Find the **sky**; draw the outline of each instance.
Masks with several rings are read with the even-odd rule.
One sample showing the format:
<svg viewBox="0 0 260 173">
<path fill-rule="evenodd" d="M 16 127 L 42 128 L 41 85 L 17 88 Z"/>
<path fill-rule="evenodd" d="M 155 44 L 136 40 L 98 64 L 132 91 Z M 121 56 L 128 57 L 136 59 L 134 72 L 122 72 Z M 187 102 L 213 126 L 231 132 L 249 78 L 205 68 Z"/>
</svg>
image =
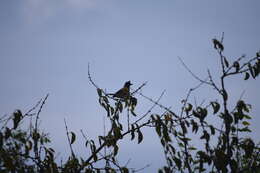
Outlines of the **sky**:
<svg viewBox="0 0 260 173">
<path fill-rule="evenodd" d="M 109 92 L 113 92 L 122 86 L 125 81 L 131 80 L 135 89 L 147 80 L 148 84 L 141 90 L 144 94 L 152 98 L 158 98 L 162 91 L 167 90 L 160 103 L 173 108 L 177 113 L 180 109 L 181 101 L 186 96 L 188 89 L 199 84 L 182 65 L 177 57 L 181 57 L 185 64 L 197 75 L 204 79 L 207 75 L 207 69 L 211 70 L 215 80 L 220 73 L 218 57 L 210 39 L 220 38 L 223 31 L 225 35 L 224 42 L 225 49 L 224 54 L 231 61 L 244 54 L 249 57 L 254 56 L 256 52 L 260 50 L 260 34 L 259 11 L 260 1 L 256 0 L 247 1 L 239 0 L 234 1 L 215 0 L 211 1 L 205 0 L 195 1 L 167 0 L 161 1 L 153 0 L 41 0 L 0 0 L 0 9 L 0 115 L 11 114 L 15 109 L 28 110 L 41 98 L 49 92 L 50 95 L 41 116 L 41 126 L 44 131 L 49 132 L 55 150 L 61 152 L 60 156 L 64 158 L 62 151 L 69 150 L 65 135 L 64 118 L 66 119 L 69 129 L 75 132 L 79 138 L 75 145 L 78 156 L 86 150 L 80 136 L 81 128 L 89 138 L 94 138 L 103 133 L 103 129 L 105 113 L 99 105 L 95 89 L 88 80 L 87 67 L 89 62 L 93 80 L 102 88 Z M 138 146 L 136 141 L 131 142 L 129 138 L 119 144 L 122 151 L 119 156 L 121 164 L 125 164 L 130 158 L 129 167 L 140 168 L 148 164 L 151 164 L 143 172 L 155 172 L 165 164 L 163 152 L 158 139 L 153 129 L 144 129 L 144 142 Z M 227 83 L 232 95 L 230 99 L 231 107 L 244 91 L 243 99 L 253 105 L 252 117 L 252 128 L 255 132 L 249 136 L 260 142 L 259 126 L 260 116 L 259 91 L 260 84 L 258 80 L 243 81 L 243 76 L 232 78 Z M 194 95 L 191 100 L 198 102 L 216 100 L 215 91 L 203 85 Z M 150 102 L 138 97 L 137 113 L 142 114 L 151 106 Z"/>
</svg>

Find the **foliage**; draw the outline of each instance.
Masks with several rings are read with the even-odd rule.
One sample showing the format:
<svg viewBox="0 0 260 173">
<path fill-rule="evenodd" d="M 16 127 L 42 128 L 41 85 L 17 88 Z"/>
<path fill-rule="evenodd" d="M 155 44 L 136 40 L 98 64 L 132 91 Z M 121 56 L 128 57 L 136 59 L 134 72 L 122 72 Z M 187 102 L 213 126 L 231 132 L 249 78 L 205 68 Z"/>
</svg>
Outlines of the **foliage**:
<svg viewBox="0 0 260 173">
<path fill-rule="evenodd" d="M 181 112 L 177 114 L 169 108 L 159 103 L 164 91 L 156 101 L 142 94 L 141 89 L 147 84 L 145 83 L 135 90 L 131 90 L 130 97 L 123 99 L 118 99 L 113 97 L 95 84 L 92 79 L 88 70 L 89 79 L 92 84 L 97 90 L 99 104 L 105 110 L 107 118 L 110 123 L 110 128 L 106 135 L 98 136 L 96 141 L 92 139 L 87 139 L 82 131 L 82 136 L 86 139 L 85 146 L 90 152 L 86 159 L 76 156 L 73 150 L 73 145 L 77 139 L 77 134 L 69 130 L 65 121 L 64 121 L 71 154 L 65 163 L 61 163 L 55 160 L 55 149 L 48 147 L 51 142 L 48 134 L 42 132 L 39 128 L 39 116 L 48 97 L 48 95 L 37 103 L 31 110 L 23 114 L 21 110 L 17 110 L 10 116 L 3 116 L 0 120 L 1 125 L 0 138 L 0 172 L 84 172 L 88 173 L 97 172 L 120 172 L 124 173 L 140 171 L 145 168 L 138 169 L 128 168 L 127 165 L 120 165 L 117 160 L 117 156 L 120 151 L 120 147 L 118 141 L 124 140 L 126 136 L 130 136 L 132 141 L 137 141 L 137 145 L 146 139 L 142 132 L 144 127 L 154 129 L 158 136 L 165 154 L 166 161 L 166 165 L 157 171 L 161 173 L 176 172 L 223 172 L 246 173 L 260 171 L 260 155 L 259 144 L 256 144 L 252 139 L 245 137 L 244 133 L 250 133 L 251 105 L 241 98 L 233 108 L 228 100 L 233 94 L 226 89 L 226 81 L 232 76 L 238 76 L 243 75 L 244 80 L 251 78 L 256 79 L 260 71 L 260 52 L 257 53 L 255 57 L 247 60 L 245 56 L 240 57 L 232 63 L 224 54 L 223 36 L 221 40 L 213 39 L 213 45 L 219 56 L 221 66 L 220 71 L 219 82 L 215 82 L 209 70 L 207 79 L 203 80 L 190 71 L 184 63 L 183 64 L 196 80 L 198 80 L 199 85 L 190 89 L 186 97 L 182 102 Z M 215 100 L 199 105 L 190 102 L 190 95 L 202 85 L 207 85 L 216 91 L 216 98 L 220 97 L 221 101 Z M 152 107 L 143 115 L 138 114 L 135 109 L 138 103 L 137 95 L 146 99 L 153 103 Z M 155 114 L 151 112 L 155 107 L 159 107 L 163 112 L 162 114 Z M 197 148 L 194 144 L 194 139 L 198 139 L 204 144 Z M 30 125 L 27 129 L 22 126 L 22 122 L 30 120 Z M 219 123 L 211 124 L 210 117 L 217 119 Z"/>
</svg>

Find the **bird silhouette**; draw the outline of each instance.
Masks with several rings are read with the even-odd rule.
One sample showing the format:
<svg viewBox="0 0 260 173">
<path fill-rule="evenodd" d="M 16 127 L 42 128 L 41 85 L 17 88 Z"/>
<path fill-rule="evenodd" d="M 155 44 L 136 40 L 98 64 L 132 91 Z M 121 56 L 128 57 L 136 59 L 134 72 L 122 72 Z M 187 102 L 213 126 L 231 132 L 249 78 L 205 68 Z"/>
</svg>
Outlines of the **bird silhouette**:
<svg viewBox="0 0 260 173">
<path fill-rule="evenodd" d="M 119 98 L 122 99 L 128 99 L 130 95 L 130 86 L 132 85 L 130 81 L 126 81 L 128 82 L 125 82 L 124 87 L 119 90 L 114 94 L 113 93 L 113 97 Z"/>
</svg>

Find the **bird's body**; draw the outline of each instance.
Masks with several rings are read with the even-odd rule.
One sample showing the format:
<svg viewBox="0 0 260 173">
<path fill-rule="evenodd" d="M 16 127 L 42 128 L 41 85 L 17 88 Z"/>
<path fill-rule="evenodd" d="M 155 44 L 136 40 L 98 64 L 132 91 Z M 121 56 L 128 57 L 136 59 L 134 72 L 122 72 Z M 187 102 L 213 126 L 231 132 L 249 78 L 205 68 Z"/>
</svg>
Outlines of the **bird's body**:
<svg viewBox="0 0 260 173">
<path fill-rule="evenodd" d="M 127 99 L 130 95 L 130 86 L 132 85 L 130 81 L 126 81 L 128 82 L 125 82 L 124 87 L 117 91 L 113 96 L 114 97 L 116 97 L 122 99 Z"/>
</svg>

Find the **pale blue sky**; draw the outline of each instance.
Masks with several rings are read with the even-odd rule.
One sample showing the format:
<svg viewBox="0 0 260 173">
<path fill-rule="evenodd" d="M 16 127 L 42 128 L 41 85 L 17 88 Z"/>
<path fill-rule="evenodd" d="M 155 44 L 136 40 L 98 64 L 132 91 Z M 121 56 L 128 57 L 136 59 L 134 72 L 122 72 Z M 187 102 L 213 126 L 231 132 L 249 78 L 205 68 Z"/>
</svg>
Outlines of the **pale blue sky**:
<svg viewBox="0 0 260 173">
<path fill-rule="evenodd" d="M 225 54 L 231 61 L 243 54 L 253 56 L 260 48 L 260 32 L 259 13 L 260 1 L 256 0 L 247 1 L 241 0 L 226 1 L 222 0 L 215 1 L 201 0 L 197 1 L 169 0 L 45 0 L 0 0 L 0 7 L 0 110 L 0 115 L 10 113 L 15 109 L 27 110 L 42 97 L 49 92 L 51 94 L 42 114 L 42 126 L 45 131 L 50 132 L 56 150 L 61 152 L 69 148 L 65 137 L 63 119 L 67 119 L 69 128 L 73 130 L 79 135 L 82 128 L 92 138 L 102 133 L 104 111 L 98 106 L 96 91 L 90 84 L 87 77 L 87 64 L 90 63 L 93 77 L 100 87 L 112 92 L 121 87 L 126 80 L 131 80 L 135 88 L 145 81 L 149 83 L 143 90 L 144 94 L 154 98 L 159 96 L 162 91 L 166 88 L 166 94 L 161 101 L 167 106 L 173 106 L 173 110 L 177 110 L 188 89 L 197 83 L 183 67 L 177 58 L 181 56 L 188 66 L 197 74 L 205 78 L 207 68 L 211 68 L 214 73 L 218 68 L 217 56 L 211 42 L 212 38 L 221 36 L 221 32 L 225 32 Z M 143 172 L 153 172 L 165 164 L 158 138 L 152 130 L 147 130 L 145 134 L 144 143 L 140 145 L 135 145 L 127 140 L 121 144 L 123 153 L 119 156 L 124 164 L 131 157 L 129 166 L 138 168 L 148 164 L 152 165 Z M 241 82 L 232 80 L 229 85 L 233 92 L 232 100 L 238 99 L 243 90 L 247 90 L 244 96 L 253 106 L 254 113 L 253 129 L 259 131 L 259 91 L 259 81 L 243 82 L 241 76 Z M 206 87 L 202 87 L 197 96 L 198 101 L 205 99 L 209 102 L 213 95 Z M 139 113 L 143 113 L 150 103 L 140 98 L 138 107 Z M 84 151 L 84 145 L 79 142 L 76 150 L 77 154 Z M 259 133 L 254 133 L 253 137 L 259 142 L 260 137 Z"/>
</svg>

